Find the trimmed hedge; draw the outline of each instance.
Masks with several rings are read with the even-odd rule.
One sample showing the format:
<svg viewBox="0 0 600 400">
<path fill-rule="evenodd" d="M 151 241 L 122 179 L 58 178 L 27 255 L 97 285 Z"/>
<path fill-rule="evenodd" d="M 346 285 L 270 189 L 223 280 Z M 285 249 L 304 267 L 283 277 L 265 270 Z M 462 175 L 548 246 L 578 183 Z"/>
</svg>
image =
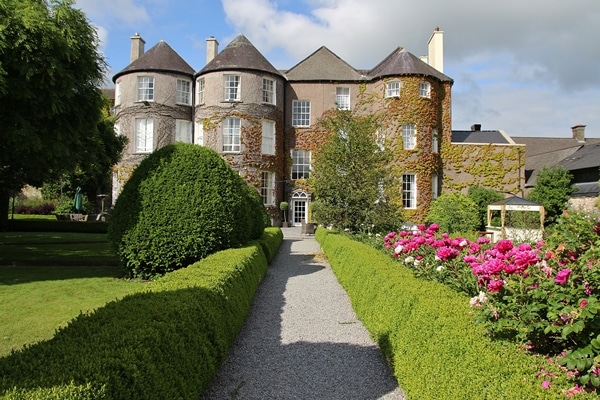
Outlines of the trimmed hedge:
<svg viewBox="0 0 600 400">
<path fill-rule="evenodd" d="M 260 238 L 268 220 L 267 214 L 257 190 L 246 183 L 215 151 L 205 147 L 183 143 L 176 143 L 156 150 L 141 162 L 125 185 L 115 204 L 109 223 L 109 237 L 114 246 L 123 266 L 135 277 L 150 278 L 184 267 L 217 251 L 244 245 L 253 240 Z"/>
<path fill-rule="evenodd" d="M 375 340 L 388 360 L 399 385 L 406 393 L 409 399 L 517 399 L 565 399 L 561 391 L 570 385 L 565 376 L 552 378 L 553 386 L 548 389 L 542 388 L 543 374 L 539 377 L 535 374 L 541 371 L 557 371 L 542 358 L 536 358 L 526 354 L 515 346 L 506 342 L 491 340 L 474 321 L 469 309 L 469 298 L 459 294 L 441 284 L 415 278 L 410 271 L 376 249 L 325 229 L 318 229 L 315 235 L 339 281 L 350 297 L 355 311 Z"/>
<path fill-rule="evenodd" d="M 145 292 L 127 296 L 89 314 L 82 314 L 60 330 L 52 340 L 35 344 L 0 360 L 0 399 L 186 399 L 199 398 L 208 387 L 227 355 L 230 347 L 243 325 L 259 283 L 266 273 L 268 264 L 263 248 L 277 249 L 284 238 L 279 228 L 267 228 L 260 241 L 244 247 L 218 252 L 186 268 L 172 272 L 149 284 Z"/>
</svg>

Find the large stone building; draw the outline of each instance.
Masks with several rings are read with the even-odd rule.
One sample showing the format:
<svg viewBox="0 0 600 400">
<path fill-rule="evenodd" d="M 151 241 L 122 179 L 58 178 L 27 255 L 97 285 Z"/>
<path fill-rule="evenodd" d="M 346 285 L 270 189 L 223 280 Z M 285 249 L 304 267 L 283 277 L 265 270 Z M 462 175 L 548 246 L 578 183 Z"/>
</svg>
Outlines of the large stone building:
<svg viewBox="0 0 600 400">
<path fill-rule="evenodd" d="M 207 64 L 197 73 L 163 40 L 144 53 L 144 40 L 137 34 L 131 38 L 131 64 L 114 76 L 116 131 L 130 139 L 123 161 L 116 168 L 113 180 L 113 199 L 117 196 L 121 186 L 141 159 L 155 149 L 175 141 L 189 142 L 209 147 L 220 153 L 243 177 L 261 192 L 264 203 L 275 221 L 281 216 L 278 205 L 282 200 L 290 203 L 289 219 L 296 224 L 309 219 L 309 206 L 312 199 L 306 181 L 311 171 L 311 157 L 324 140 L 317 123 L 325 113 L 336 108 L 383 115 L 384 122 L 377 133 L 380 143 L 393 151 L 394 157 L 387 170 L 401 201 L 407 219 L 417 222 L 423 219 L 431 202 L 440 192 L 443 185 L 460 191 L 470 184 L 481 184 L 479 177 L 465 180 L 462 176 L 472 152 L 454 143 L 451 127 L 451 88 L 454 81 L 443 73 L 443 32 L 436 29 L 430 38 L 428 57 L 419 58 L 399 46 L 371 70 L 357 70 L 323 46 L 288 70 L 278 71 L 243 35 L 239 35 L 220 52 L 216 38 L 207 39 Z M 507 135 L 493 137 L 501 139 L 500 145 L 481 135 L 485 142 L 476 144 L 489 150 L 481 155 L 487 160 L 473 159 L 470 164 L 486 163 L 487 168 L 496 168 L 504 180 L 490 179 L 491 186 L 508 192 L 521 185 L 521 163 L 522 146 L 516 146 Z M 450 155 L 446 162 L 441 155 Z M 510 147 L 515 154 L 505 152 Z"/>
</svg>

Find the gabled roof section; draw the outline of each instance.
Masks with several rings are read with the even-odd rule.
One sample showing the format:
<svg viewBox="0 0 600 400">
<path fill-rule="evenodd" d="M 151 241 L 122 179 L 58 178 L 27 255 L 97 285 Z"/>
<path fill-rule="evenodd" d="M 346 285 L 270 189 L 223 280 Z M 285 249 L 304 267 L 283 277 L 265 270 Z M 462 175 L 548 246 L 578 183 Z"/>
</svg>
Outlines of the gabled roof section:
<svg viewBox="0 0 600 400">
<path fill-rule="evenodd" d="M 540 204 L 520 197 L 516 196 L 513 195 L 504 199 L 490 204 L 492 206 L 503 206 L 501 205 L 510 206 L 539 206 Z"/>
<path fill-rule="evenodd" d="M 268 73 L 280 76 L 280 73 L 255 47 L 243 34 L 239 34 L 213 59 L 203 68 L 196 75 L 202 75 L 210 72 L 236 70 L 251 70 Z"/>
<path fill-rule="evenodd" d="M 285 75 L 289 81 L 333 81 L 337 82 L 344 81 L 357 81 L 364 80 L 364 76 L 326 47 L 322 46 L 306 58 L 287 71 Z"/>
<path fill-rule="evenodd" d="M 563 167 L 569 171 L 591 168 L 600 168 L 600 142 L 595 144 L 586 144 L 560 162 Z"/>
<path fill-rule="evenodd" d="M 501 131 L 496 130 L 474 131 L 471 130 L 467 131 L 452 130 L 452 143 L 470 144 L 515 144 L 515 142 Z"/>
<path fill-rule="evenodd" d="M 400 46 L 389 55 L 369 72 L 369 79 L 382 78 L 388 76 L 411 75 L 420 75 L 433 77 L 443 82 L 449 82 L 453 83 L 452 79 L 421 60 Z"/>
<path fill-rule="evenodd" d="M 122 70 L 113 76 L 113 83 L 118 77 L 129 73 L 136 72 L 154 71 L 159 72 L 174 72 L 193 76 L 194 70 L 188 63 L 163 40 L 162 40 Z"/>
</svg>

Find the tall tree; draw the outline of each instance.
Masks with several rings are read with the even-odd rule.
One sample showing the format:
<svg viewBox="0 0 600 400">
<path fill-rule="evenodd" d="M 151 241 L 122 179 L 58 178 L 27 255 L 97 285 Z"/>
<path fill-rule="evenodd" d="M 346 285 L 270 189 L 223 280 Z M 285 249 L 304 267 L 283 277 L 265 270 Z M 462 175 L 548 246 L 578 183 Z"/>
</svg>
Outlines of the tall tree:
<svg viewBox="0 0 600 400">
<path fill-rule="evenodd" d="M 358 116 L 347 110 L 335 110 L 321 120 L 320 125 L 328 134 L 328 138 L 316 154 L 311 174 L 310 183 L 316 195 L 316 205 L 313 211 L 314 218 L 319 222 L 346 229 L 361 230 L 373 228 L 383 230 L 395 227 L 401 222 L 400 207 L 396 207 L 385 195 L 385 168 L 389 158 L 389 152 L 381 148 L 377 141 L 376 133 L 380 125 L 375 115 Z"/>
<path fill-rule="evenodd" d="M 8 203 L 12 192 L 19 189 L 26 183 L 38 186 L 44 181 L 65 171 L 70 171 L 87 157 L 85 144 L 89 138 L 95 136 L 101 119 L 102 97 L 99 87 L 102 81 L 105 62 L 98 50 L 98 35 L 81 10 L 73 8 L 74 0 L 1 0 L 0 5 L 0 124 L 2 131 L 2 145 L 0 149 L 0 229 L 6 228 Z"/>
<path fill-rule="evenodd" d="M 553 223 L 557 217 L 561 214 L 566 207 L 570 196 L 575 190 L 571 183 L 572 175 L 565 168 L 560 165 L 556 165 L 552 167 L 543 167 L 537 176 L 535 185 L 528 197 L 529 200 L 534 201 L 543 205 L 545 209 L 547 223 Z"/>
</svg>

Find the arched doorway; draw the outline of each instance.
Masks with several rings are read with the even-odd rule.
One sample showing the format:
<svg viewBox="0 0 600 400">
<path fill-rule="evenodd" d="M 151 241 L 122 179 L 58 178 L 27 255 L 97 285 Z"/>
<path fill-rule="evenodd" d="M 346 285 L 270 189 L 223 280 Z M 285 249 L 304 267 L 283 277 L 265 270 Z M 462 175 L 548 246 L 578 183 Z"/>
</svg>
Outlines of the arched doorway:
<svg viewBox="0 0 600 400">
<path fill-rule="evenodd" d="M 292 214 L 291 216 L 291 220 L 294 226 L 301 226 L 301 221 L 308 221 L 308 210 L 309 196 L 306 192 L 302 191 L 297 191 L 292 194 L 291 205 L 290 209 Z"/>
</svg>

